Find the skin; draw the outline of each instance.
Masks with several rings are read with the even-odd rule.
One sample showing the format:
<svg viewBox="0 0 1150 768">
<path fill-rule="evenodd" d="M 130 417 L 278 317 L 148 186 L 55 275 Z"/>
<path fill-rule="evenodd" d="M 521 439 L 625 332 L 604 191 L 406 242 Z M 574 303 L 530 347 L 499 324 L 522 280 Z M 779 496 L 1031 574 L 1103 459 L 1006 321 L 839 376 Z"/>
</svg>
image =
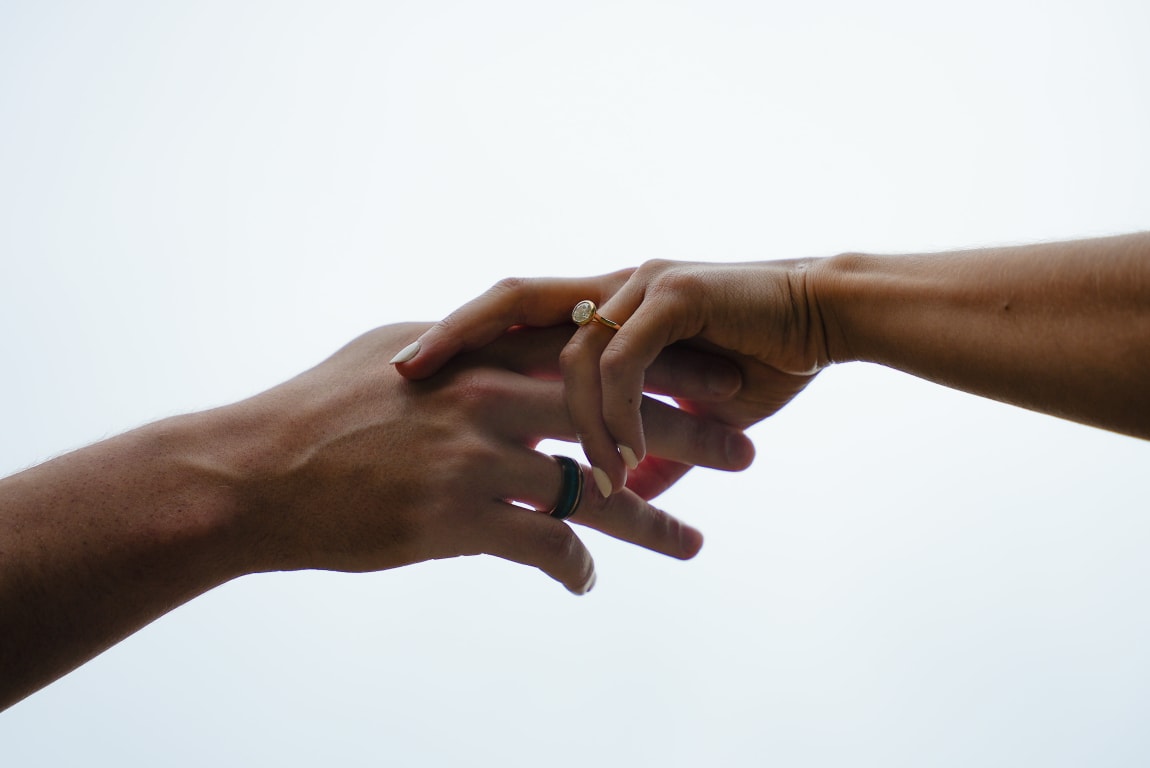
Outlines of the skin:
<svg viewBox="0 0 1150 768">
<path fill-rule="evenodd" d="M 542 438 L 573 440 L 576 432 L 566 409 L 557 361 L 571 329 L 511 332 L 475 354 L 459 357 L 433 379 L 411 383 L 386 364 L 392 353 L 427 330 L 427 325 L 382 327 L 355 340 L 322 364 L 256 397 L 223 408 L 167 419 L 75 451 L 0 481 L 0 709 L 47 684 L 170 610 L 231 579 L 250 573 L 302 569 L 374 572 L 427 560 L 486 553 L 536 567 L 578 595 L 589 591 L 595 580 L 594 561 L 570 525 L 546 515 L 560 494 L 560 469 L 554 458 L 533 450 Z M 608 500 L 587 492 L 571 521 L 676 558 L 692 558 L 703 544 L 700 533 L 647 503 L 693 464 L 737 471 L 750 463 L 754 450 L 739 430 L 648 399 L 641 406 L 653 457 L 649 470 Z M 671 350 L 652 366 L 649 378 L 668 393 L 706 401 L 731 399 L 741 385 L 737 366 L 689 350 Z"/>
<path fill-rule="evenodd" d="M 628 472 L 649 448 L 640 406 L 645 367 L 668 345 L 686 342 L 721 353 L 740 368 L 743 384 L 735 398 L 719 403 L 681 402 L 685 409 L 745 427 L 778 411 L 827 365 L 859 361 L 881 364 L 954 388 L 1140 438 L 1150 438 L 1150 232 L 1106 238 L 931 254 L 888 256 L 845 254 L 830 258 L 731 264 L 649 261 L 638 268 L 586 279 L 509 279 L 434 325 L 421 339 L 418 355 L 397 367 L 412 380 L 428 376 L 460 351 L 480 347 L 512 325 L 545 326 L 568 322 L 570 309 L 583 298 L 595 301 L 603 315 L 624 325 L 617 333 L 593 322 L 575 333 L 560 357 L 572 418 L 590 463 L 607 479 L 606 493 L 624 488 Z"/>
</svg>

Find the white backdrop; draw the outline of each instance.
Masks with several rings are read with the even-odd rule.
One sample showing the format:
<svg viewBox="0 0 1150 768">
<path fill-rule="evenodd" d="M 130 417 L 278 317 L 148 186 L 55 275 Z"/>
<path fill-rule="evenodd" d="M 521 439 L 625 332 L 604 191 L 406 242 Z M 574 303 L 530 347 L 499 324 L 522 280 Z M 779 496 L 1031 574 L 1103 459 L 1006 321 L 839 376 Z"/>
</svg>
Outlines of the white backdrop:
<svg viewBox="0 0 1150 768">
<path fill-rule="evenodd" d="M 727 261 L 868 251 L 889 253 L 1111 234 L 1147 228 L 1150 205 L 1150 6 L 1137 0 L 916 2 L 494 2 L 2 2 L 0 13 L 0 474 L 159 417 L 239 399 L 307 368 L 362 331 L 386 322 L 437 318 L 505 275 L 591 275 L 659 257 Z M 578 600 L 539 573 L 492 558 L 439 562 L 374 575 L 272 574 L 235 581 L 172 613 L 77 671 L 0 715 L 0 766 L 421 765 L 1135 766 L 1150 763 L 1150 507 L 1146 495 L 1149 444 L 966 396 L 879 367 L 855 365 L 829 370 L 784 412 L 752 430 L 760 456 L 742 475 L 697 470 L 661 501 L 708 535 L 702 554 L 685 564 L 585 532 L 600 569 L 595 593 Z"/>
</svg>

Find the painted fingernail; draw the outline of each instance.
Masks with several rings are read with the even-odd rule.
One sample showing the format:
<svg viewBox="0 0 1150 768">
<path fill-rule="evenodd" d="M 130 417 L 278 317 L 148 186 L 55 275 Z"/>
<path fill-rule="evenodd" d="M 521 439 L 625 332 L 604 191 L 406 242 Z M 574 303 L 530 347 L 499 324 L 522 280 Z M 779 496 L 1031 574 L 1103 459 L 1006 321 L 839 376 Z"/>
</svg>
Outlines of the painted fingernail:
<svg viewBox="0 0 1150 768">
<path fill-rule="evenodd" d="M 621 456 L 628 469 L 634 470 L 638 467 L 639 461 L 634 451 L 630 447 L 623 445 L 619 445 L 618 449 Z"/>
<path fill-rule="evenodd" d="M 388 363 L 391 364 L 403 363 L 411 360 L 417 355 L 421 348 L 421 344 L 418 340 L 401 349 Z"/>
<path fill-rule="evenodd" d="M 613 489 L 612 483 L 606 473 L 598 467 L 593 467 L 592 470 L 593 477 L 598 488 L 603 497 L 607 498 L 611 496 Z"/>
<path fill-rule="evenodd" d="M 581 596 L 590 592 L 596 584 L 597 578 L 597 573 L 593 570 L 585 583 L 582 587 L 572 590 L 568 590 L 573 594 Z"/>
</svg>

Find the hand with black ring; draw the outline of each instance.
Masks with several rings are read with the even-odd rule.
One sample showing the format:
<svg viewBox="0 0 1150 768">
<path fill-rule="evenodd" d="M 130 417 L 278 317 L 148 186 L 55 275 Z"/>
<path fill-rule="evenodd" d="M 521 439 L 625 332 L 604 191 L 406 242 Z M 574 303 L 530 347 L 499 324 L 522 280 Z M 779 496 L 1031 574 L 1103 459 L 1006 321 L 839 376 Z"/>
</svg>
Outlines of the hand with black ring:
<svg viewBox="0 0 1150 768">
<path fill-rule="evenodd" d="M 699 551 L 700 533 L 647 502 L 673 479 L 653 471 L 639 489 L 604 496 L 581 492 L 588 469 L 536 450 L 542 439 L 576 440 L 557 361 L 572 329 L 514 330 L 476 352 L 460 356 L 433 378 L 416 382 L 402 378 L 388 362 L 394 351 L 427 331 L 428 324 L 381 327 L 358 338 L 315 367 L 262 394 L 223 408 L 167 419 L 75 451 L 0 481 L 0 706 L 13 703 L 195 595 L 248 573 L 303 569 L 377 571 L 433 559 L 488 554 L 536 567 L 578 595 L 595 585 L 594 561 L 572 526 L 586 526 L 674 558 L 688 559 Z M 751 462 L 753 448 L 740 430 L 645 398 L 642 406 L 653 466 L 691 464 L 738 470 Z M 738 371 L 697 352 L 666 354 L 649 368 L 650 382 L 668 393 L 705 400 L 727 398 L 738 386 Z"/>
</svg>

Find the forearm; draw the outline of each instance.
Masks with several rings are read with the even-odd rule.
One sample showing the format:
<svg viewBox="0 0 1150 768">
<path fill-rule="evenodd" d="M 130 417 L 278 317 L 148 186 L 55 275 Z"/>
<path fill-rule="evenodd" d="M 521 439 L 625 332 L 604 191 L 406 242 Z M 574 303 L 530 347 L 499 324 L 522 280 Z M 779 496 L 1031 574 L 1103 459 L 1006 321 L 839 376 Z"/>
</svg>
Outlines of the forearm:
<svg viewBox="0 0 1150 768">
<path fill-rule="evenodd" d="M 0 481 L 0 709 L 64 674 L 175 607 L 243 572 L 235 493 L 218 458 L 219 427 L 211 413 L 168 419 L 74 452 Z"/>
<path fill-rule="evenodd" d="M 813 272 L 812 289 L 826 330 L 828 354 L 833 362 L 860 360 L 883 364 L 955 388 L 1085 423 L 1143 437 L 1150 437 L 1150 233 L 1092 240 L 917 256 L 881 257 L 849 254 L 824 261 Z"/>
</svg>

